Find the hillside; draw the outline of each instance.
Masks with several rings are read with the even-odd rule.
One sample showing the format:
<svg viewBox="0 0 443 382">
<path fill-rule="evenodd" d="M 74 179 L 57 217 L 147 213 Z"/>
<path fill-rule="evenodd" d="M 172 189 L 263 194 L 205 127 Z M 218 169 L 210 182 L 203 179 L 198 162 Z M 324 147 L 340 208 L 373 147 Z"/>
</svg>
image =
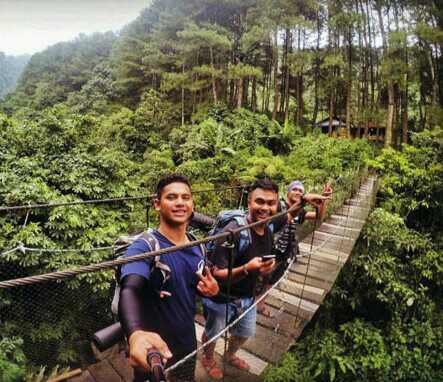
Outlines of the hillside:
<svg viewBox="0 0 443 382">
<path fill-rule="evenodd" d="M 0 100 L 7 94 L 15 89 L 18 80 L 28 62 L 30 57 L 29 55 L 13 56 L 8 56 L 0 51 Z"/>
</svg>

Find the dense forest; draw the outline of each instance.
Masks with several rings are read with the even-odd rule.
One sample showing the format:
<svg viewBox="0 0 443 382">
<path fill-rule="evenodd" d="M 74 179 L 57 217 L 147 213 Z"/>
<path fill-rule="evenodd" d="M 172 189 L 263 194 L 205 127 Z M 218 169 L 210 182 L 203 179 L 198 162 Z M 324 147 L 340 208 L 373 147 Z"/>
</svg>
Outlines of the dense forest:
<svg viewBox="0 0 443 382">
<path fill-rule="evenodd" d="M 29 55 L 13 56 L 8 56 L 0 51 L 0 100 L 8 93 L 14 90 L 17 82 L 20 76 L 30 57 Z"/>
<path fill-rule="evenodd" d="M 319 191 L 325 182 L 331 181 L 335 190 L 332 208 L 349 196 L 345 186 L 370 170 L 380 175 L 380 193 L 354 253 L 316 319 L 281 364 L 266 371 L 266 381 L 443 381 L 443 309 L 441 295 L 443 275 L 442 235 L 443 129 L 443 4 L 439 1 L 355 0 L 351 1 L 235 0 L 156 0 L 119 33 L 81 35 L 73 41 L 61 42 L 31 56 L 14 90 L 0 102 L 0 206 L 76 201 L 149 194 L 160 175 L 169 170 L 188 174 L 196 190 L 223 185 L 238 186 L 266 174 L 283 186 L 297 177 L 303 180 L 308 190 Z M 37 380 L 54 368 L 83 366 L 92 361 L 88 341 L 92 332 L 110 322 L 109 297 L 112 272 L 99 272 L 57 283 L 0 292 L 0 381 Z M 108 260 L 112 253 L 87 249 L 112 244 L 119 235 L 146 227 L 146 207 L 143 202 L 128 201 L 114 204 L 80 205 L 0 214 L 0 280 L 4 280 Z M 196 206 L 205 213 L 213 214 L 236 203 L 237 194 L 196 194 Z M 373 126 L 384 131 L 384 147 L 367 139 Z M 334 118 L 345 122 L 340 135 L 362 139 L 332 139 Z M 7 252 L 19 244 L 49 251 Z M 317 127 L 318 121 L 328 121 L 325 133 Z M 83 249 L 76 252 L 55 252 L 67 248 Z"/>
</svg>

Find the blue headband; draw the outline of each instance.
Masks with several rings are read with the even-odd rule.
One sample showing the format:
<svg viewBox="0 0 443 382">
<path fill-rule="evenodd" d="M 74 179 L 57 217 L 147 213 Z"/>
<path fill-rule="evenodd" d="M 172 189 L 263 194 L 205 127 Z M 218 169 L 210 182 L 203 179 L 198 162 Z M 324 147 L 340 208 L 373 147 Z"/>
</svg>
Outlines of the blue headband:
<svg viewBox="0 0 443 382">
<path fill-rule="evenodd" d="M 302 193 L 305 193 L 305 190 L 302 182 L 298 180 L 294 180 L 296 181 L 291 182 L 288 188 L 288 193 L 294 190 L 294 189 L 298 189 L 302 191 Z"/>
</svg>

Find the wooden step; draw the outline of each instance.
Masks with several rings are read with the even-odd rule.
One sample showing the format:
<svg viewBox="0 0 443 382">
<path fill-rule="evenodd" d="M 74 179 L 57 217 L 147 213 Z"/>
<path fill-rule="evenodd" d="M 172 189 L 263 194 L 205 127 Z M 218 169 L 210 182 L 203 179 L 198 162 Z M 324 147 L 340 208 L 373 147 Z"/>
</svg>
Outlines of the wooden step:
<svg viewBox="0 0 443 382">
<path fill-rule="evenodd" d="M 302 257 L 298 257 L 296 262 L 292 265 L 290 270 L 293 271 L 295 270 L 298 264 L 305 266 L 309 264 L 309 268 L 316 271 L 333 272 L 339 270 L 340 266 L 335 260 L 332 264 L 331 262 L 323 261 L 323 259 L 311 255 L 311 257 L 307 256 Z"/>
<path fill-rule="evenodd" d="M 265 316 L 259 313 L 257 316 L 257 321 L 260 325 L 269 329 L 273 331 L 277 331 L 282 334 L 288 337 L 295 337 L 294 329 L 299 326 L 300 319 L 291 314 L 286 311 L 284 306 L 282 306 L 278 309 L 271 305 L 267 303 L 267 298 L 265 305 L 267 310 L 271 313 L 270 317 Z"/>
<path fill-rule="evenodd" d="M 303 284 L 304 283 L 311 286 L 324 289 L 325 291 L 329 291 L 333 283 L 325 280 L 317 279 L 319 278 L 314 278 L 300 274 L 290 272 L 288 276 L 288 280 Z"/>
<path fill-rule="evenodd" d="M 278 289 L 284 292 L 303 299 L 304 300 L 320 305 L 322 302 L 326 294 L 325 290 L 323 289 L 308 285 L 287 280 L 283 280 L 278 286 Z"/>
<path fill-rule="evenodd" d="M 331 219 L 334 223 L 335 224 L 345 224 L 351 226 L 355 226 L 357 229 L 357 227 L 360 223 L 362 227 L 363 226 L 365 222 L 365 220 L 358 219 L 354 217 L 345 215 L 337 214 L 339 213 L 333 213 L 328 220 Z"/>
<path fill-rule="evenodd" d="M 288 278 L 294 277 L 294 274 L 302 275 L 303 276 L 307 275 L 308 277 L 323 281 L 329 282 L 333 282 L 336 277 L 336 273 L 339 269 L 338 267 L 332 268 L 332 267 L 328 269 L 324 268 L 321 269 L 317 268 L 310 263 L 308 264 L 296 263 L 291 266 L 290 271 L 288 275 Z"/>
<path fill-rule="evenodd" d="M 327 223 L 323 223 L 316 231 L 316 232 L 320 232 L 348 238 L 356 240 L 360 235 L 361 230 L 349 227 L 343 227 L 332 225 Z"/>
<path fill-rule="evenodd" d="M 278 289 L 273 289 L 270 293 L 267 299 L 267 303 L 279 309 L 283 304 L 285 311 L 286 311 L 298 317 L 302 318 L 306 320 L 310 320 L 315 313 L 319 307 L 319 305 L 306 300 L 302 300 L 298 297 Z"/>
<path fill-rule="evenodd" d="M 289 348 L 293 341 L 293 338 L 284 335 L 276 331 L 257 325 L 256 330 L 256 335 L 247 340 L 241 349 L 245 349 L 250 353 L 268 362 L 275 363 L 280 359 L 281 355 L 288 351 Z"/>
</svg>

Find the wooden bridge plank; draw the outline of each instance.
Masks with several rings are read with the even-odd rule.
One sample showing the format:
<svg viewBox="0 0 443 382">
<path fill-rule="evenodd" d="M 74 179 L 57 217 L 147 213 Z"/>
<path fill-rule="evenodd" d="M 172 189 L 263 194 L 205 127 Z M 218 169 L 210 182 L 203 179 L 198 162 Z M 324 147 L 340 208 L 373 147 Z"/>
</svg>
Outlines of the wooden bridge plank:
<svg viewBox="0 0 443 382">
<path fill-rule="evenodd" d="M 276 330 L 280 333 L 282 333 L 286 336 L 291 337 L 295 336 L 294 332 L 294 328 L 298 327 L 300 319 L 291 314 L 286 312 L 283 305 L 278 309 L 271 305 L 266 303 L 267 310 L 271 313 L 271 317 L 264 316 L 264 315 L 259 313 L 257 316 L 257 323 L 271 330 Z"/>
<path fill-rule="evenodd" d="M 308 310 L 304 310 L 301 306 L 299 310 L 297 306 L 288 303 L 280 298 L 274 296 L 274 291 L 266 297 L 266 304 L 280 310 L 281 308 L 288 314 L 295 318 L 297 323 L 304 321 L 309 321 L 315 312 Z M 281 291 L 275 290 L 279 293 Z"/>
<path fill-rule="evenodd" d="M 323 250 L 317 250 L 311 254 L 307 252 L 302 252 L 303 257 L 297 259 L 301 262 L 306 262 L 310 261 L 315 260 L 322 263 L 336 266 L 341 265 L 345 263 L 348 257 L 343 254 L 338 254 L 331 250 L 331 252 Z"/>
<path fill-rule="evenodd" d="M 242 347 L 251 353 L 268 362 L 274 363 L 278 361 L 283 353 L 288 350 L 294 339 L 259 325 L 256 326 L 256 335 L 248 340 Z"/>
<path fill-rule="evenodd" d="M 114 369 L 107 359 L 91 365 L 87 369 L 94 379 L 98 382 L 125 382 L 120 376 Z"/>
<path fill-rule="evenodd" d="M 288 277 L 289 281 L 291 281 L 299 283 L 307 283 L 305 284 L 311 286 L 323 289 L 328 292 L 333 284 L 333 281 L 329 281 L 322 279 L 314 278 L 307 276 L 304 274 L 289 272 Z"/>
<path fill-rule="evenodd" d="M 313 286 L 305 285 L 288 280 L 284 280 L 278 285 L 278 289 L 284 292 L 292 295 L 298 297 L 302 297 L 304 301 L 309 301 L 315 303 L 319 305 L 321 304 L 324 298 L 325 294 L 325 290 Z"/>
<path fill-rule="evenodd" d="M 358 238 L 360 235 L 361 230 L 350 227 L 331 225 L 333 224 L 324 223 L 318 228 L 317 232 L 321 232 L 341 237 L 343 236 L 354 240 Z"/>
<path fill-rule="evenodd" d="M 310 264 L 303 264 L 299 263 L 293 265 L 290 270 L 289 275 L 288 273 L 289 278 L 294 277 L 296 274 L 308 277 L 314 279 L 327 282 L 329 283 L 334 281 L 336 277 L 337 273 L 339 269 L 335 268 L 336 269 L 319 269 L 314 267 Z"/>
<path fill-rule="evenodd" d="M 314 254 L 309 257 L 309 255 L 298 257 L 296 264 L 301 264 L 306 266 L 309 264 L 310 268 L 317 270 L 332 271 L 330 272 L 336 271 L 340 269 L 340 263 L 335 255 L 332 261 L 325 260 L 324 258 L 316 256 Z"/>
<path fill-rule="evenodd" d="M 312 302 L 306 300 L 302 300 L 298 297 L 292 294 L 290 294 L 278 289 L 273 289 L 270 293 L 267 299 L 267 303 L 278 308 L 284 306 L 286 311 L 294 315 L 302 318 L 308 320 L 313 316 L 318 309 L 319 305 Z"/>
<path fill-rule="evenodd" d="M 133 380 L 133 370 L 130 366 L 124 352 L 119 352 L 108 359 L 111 365 L 118 374 L 119 374 L 123 381 L 128 382 L 132 382 Z"/>
<path fill-rule="evenodd" d="M 67 382 L 97 382 L 92 376 L 89 372 L 88 370 L 83 370 L 81 375 L 71 378 L 68 379 Z"/>
</svg>

